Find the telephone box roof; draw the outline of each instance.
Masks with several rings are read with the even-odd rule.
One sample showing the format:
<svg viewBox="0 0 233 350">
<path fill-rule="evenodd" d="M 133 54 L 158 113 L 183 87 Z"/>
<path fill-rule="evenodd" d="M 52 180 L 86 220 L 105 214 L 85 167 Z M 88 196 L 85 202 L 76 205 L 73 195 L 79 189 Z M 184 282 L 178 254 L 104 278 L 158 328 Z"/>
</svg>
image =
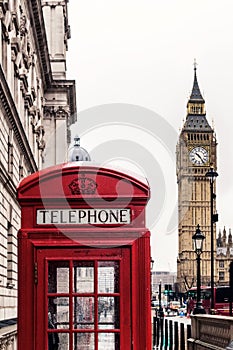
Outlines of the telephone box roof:
<svg viewBox="0 0 233 350">
<path fill-rule="evenodd" d="M 150 194 L 149 185 L 147 179 L 124 169 L 124 171 L 111 167 L 98 166 L 89 162 L 71 162 L 61 164 L 47 168 L 32 174 L 21 180 L 17 189 L 17 195 L 20 203 L 25 199 L 33 198 L 37 199 L 50 198 L 74 198 L 72 197 L 78 198 L 89 197 L 114 198 L 118 197 L 122 198 L 137 197 L 148 201 Z"/>
</svg>

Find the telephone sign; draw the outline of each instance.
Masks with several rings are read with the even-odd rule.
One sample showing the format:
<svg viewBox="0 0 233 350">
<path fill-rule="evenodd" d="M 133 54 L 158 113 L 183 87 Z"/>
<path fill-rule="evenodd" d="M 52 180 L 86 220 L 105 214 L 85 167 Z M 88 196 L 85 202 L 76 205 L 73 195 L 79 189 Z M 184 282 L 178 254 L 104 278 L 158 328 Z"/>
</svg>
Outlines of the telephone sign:
<svg viewBox="0 0 233 350">
<path fill-rule="evenodd" d="M 91 208 L 87 209 L 80 208 L 78 209 L 37 209 L 37 219 L 36 223 L 39 225 L 48 224 L 62 224 L 71 225 L 76 224 L 80 225 L 87 224 L 130 224 L 130 209 L 121 208 L 117 209 L 101 208 L 103 209 L 95 209 Z"/>
</svg>

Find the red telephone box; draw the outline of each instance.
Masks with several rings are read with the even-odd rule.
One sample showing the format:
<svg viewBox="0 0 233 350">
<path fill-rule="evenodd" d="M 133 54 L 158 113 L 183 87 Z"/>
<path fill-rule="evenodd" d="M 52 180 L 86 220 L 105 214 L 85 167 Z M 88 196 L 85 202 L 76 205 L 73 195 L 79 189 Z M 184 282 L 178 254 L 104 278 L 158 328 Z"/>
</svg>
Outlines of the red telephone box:
<svg viewBox="0 0 233 350">
<path fill-rule="evenodd" d="M 146 182 L 119 171 L 91 166 L 77 166 L 77 163 L 68 163 L 46 169 L 31 175 L 21 181 L 18 188 L 18 199 L 22 209 L 22 227 L 18 235 L 19 301 L 18 311 L 18 350 L 131 350 L 151 350 L 150 272 L 150 234 L 145 225 L 145 207 L 149 197 L 149 189 Z"/>
</svg>

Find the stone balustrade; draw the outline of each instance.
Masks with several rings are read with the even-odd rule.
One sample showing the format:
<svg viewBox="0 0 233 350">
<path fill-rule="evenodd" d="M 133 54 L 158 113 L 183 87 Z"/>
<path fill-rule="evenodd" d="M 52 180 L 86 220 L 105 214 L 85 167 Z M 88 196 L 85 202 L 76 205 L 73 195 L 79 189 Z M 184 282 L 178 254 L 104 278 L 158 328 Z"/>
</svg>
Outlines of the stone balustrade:
<svg viewBox="0 0 233 350">
<path fill-rule="evenodd" d="M 196 315 L 192 316 L 191 323 L 191 328 L 192 336 L 188 340 L 188 350 L 201 350 L 208 349 L 220 350 L 225 349 L 232 345 L 230 345 L 233 340 L 233 317 L 212 315 Z"/>
<path fill-rule="evenodd" d="M 13 325 L 13 326 L 4 327 L 0 329 L 0 350 L 16 350 L 17 348 L 17 325 Z"/>
</svg>

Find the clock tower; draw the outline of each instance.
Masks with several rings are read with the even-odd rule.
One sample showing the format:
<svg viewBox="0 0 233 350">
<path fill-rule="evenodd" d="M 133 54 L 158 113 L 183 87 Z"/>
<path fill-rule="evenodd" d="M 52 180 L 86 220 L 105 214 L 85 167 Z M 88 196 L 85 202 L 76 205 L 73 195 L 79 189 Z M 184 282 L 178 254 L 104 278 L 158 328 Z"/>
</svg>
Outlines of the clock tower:
<svg viewBox="0 0 233 350">
<path fill-rule="evenodd" d="M 179 235 L 178 240 L 177 279 L 179 291 L 183 292 L 193 286 L 196 286 L 196 254 L 193 246 L 192 237 L 196 230 L 198 223 L 202 232 L 205 236 L 201 258 L 201 285 L 210 285 L 211 267 L 210 261 L 211 259 L 211 227 L 210 181 L 205 175 L 212 166 L 216 170 L 217 164 L 216 148 L 217 144 L 213 128 L 210 126 L 206 117 L 205 105 L 205 101 L 200 91 L 197 79 L 196 69 L 196 62 L 194 65 L 194 81 L 191 95 L 187 104 L 187 116 L 180 134 L 177 146 L 177 172 L 178 194 L 178 231 Z M 216 249 L 216 241 L 214 238 L 214 253 Z M 216 229 L 214 226 L 214 237 L 216 237 Z M 215 191 L 215 182 L 214 184 L 214 193 Z M 215 211 L 215 202 L 214 204 L 214 213 Z"/>
</svg>

